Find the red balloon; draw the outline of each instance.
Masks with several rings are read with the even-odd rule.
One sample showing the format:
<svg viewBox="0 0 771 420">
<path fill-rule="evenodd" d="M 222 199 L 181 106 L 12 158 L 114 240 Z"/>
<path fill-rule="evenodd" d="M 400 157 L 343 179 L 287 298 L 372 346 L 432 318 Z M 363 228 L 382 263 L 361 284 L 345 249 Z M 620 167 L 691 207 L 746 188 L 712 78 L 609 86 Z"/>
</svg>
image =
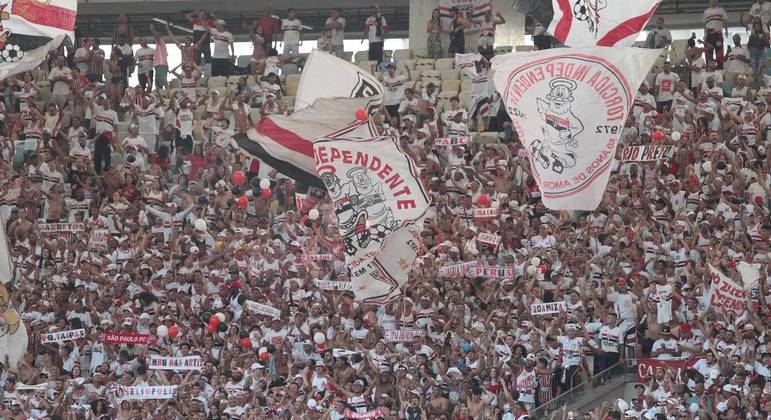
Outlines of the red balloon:
<svg viewBox="0 0 771 420">
<path fill-rule="evenodd" d="M 244 184 L 246 178 L 244 173 L 241 171 L 237 171 L 233 173 L 232 178 L 232 182 L 236 185 L 240 186 Z"/>
<path fill-rule="evenodd" d="M 238 207 L 240 208 L 244 208 L 247 207 L 248 203 L 248 198 L 244 196 L 242 196 L 238 198 L 236 202 Z"/>
<path fill-rule="evenodd" d="M 355 113 L 355 118 L 360 121 L 364 121 L 368 119 L 367 111 L 361 108 L 359 109 L 357 109 Z"/>
<path fill-rule="evenodd" d="M 179 335 L 179 329 L 177 326 L 173 326 L 168 328 L 168 335 L 173 338 Z"/>
<path fill-rule="evenodd" d="M 491 203 L 491 201 L 488 195 L 486 194 L 482 194 L 477 200 L 477 204 L 484 207 L 489 207 Z"/>
<path fill-rule="evenodd" d="M 212 315 L 209 319 L 208 323 L 210 324 L 208 325 L 214 325 L 214 327 L 218 327 L 221 322 L 220 318 L 215 315 Z"/>
<path fill-rule="evenodd" d="M 262 189 L 261 192 L 263 198 L 268 199 L 271 197 L 272 193 L 273 192 L 269 189 Z"/>
<path fill-rule="evenodd" d="M 245 337 L 240 340 L 240 342 L 241 346 L 245 349 L 247 349 L 251 348 L 252 344 L 250 339 L 248 338 L 250 337 Z"/>
<path fill-rule="evenodd" d="M 665 136 L 665 135 L 661 130 L 657 130 L 653 132 L 651 137 L 654 142 L 660 142 L 664 140 Z"/>
<path fill-rule="evenodd" d="M 207 332 L 211 334 L 214 334 L 217 330 L 218 327 L 215 325 L 210 323 L 207 327 Z"/>
<path fill-rule="evenodd" d="M 268 361 L 270 357 L 270 353 L 266 352 L 260 354 L 259 358 L 263 361 Z"/>
</svg>

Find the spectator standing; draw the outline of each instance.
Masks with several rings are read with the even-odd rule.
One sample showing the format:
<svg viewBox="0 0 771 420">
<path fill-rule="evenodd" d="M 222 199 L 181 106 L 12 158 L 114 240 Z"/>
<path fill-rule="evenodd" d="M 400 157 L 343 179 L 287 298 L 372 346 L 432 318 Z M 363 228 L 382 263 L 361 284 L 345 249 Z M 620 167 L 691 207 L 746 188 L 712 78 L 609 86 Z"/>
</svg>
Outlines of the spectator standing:
<svg viewBox="0 0 771 420">
<path fill-rule="evenodd" d="M 764 28 L 768 28 L 769 24 L 771 24 L 771 2 L 764 0 L 755 0 L 755 3 L 751 7 L 748 13 L 745 23 L 748 28 L 752 28 L 753 24 L 758 21 L 762 24 Z"/>
<path fill-rule="evenodd" d="M 380 11 L 379 5 L 371 5 L 371 15 L 366 19 L 364 29 L 364 34 L 369 43 L 368 59 L 379 64 L 383 60 L 384 40 L 385 36 L 388 32 L 388 26 L 385 18 Z"/>
<path fill-rule="evenodd" d="M 234 39 L 232 34 L 224 28 L 226 23 L 224 19 L 218 19 L 214 28 L 211 28 L 210 35 L 214 45 L 212 53 L 212 76 L 228 76 L 230 72 L 231 58 L 235 56 L 234 49 Z"/>
<path fill-rule="evenodd" d="M 676 87 L 680 80 L 679 76 L 671 71 L 671 63 L 668 61 L 662 65 L 662 73 L 660 73 L 656 76 L 654 86 L 654 91 L 656 95 L 657 103 L 657 111 L 660 113 L 667 113 L 671 108 Z"/>
<path fill-rule="evenodd" d="M 428 21 L 426 30 L 427 34 L 427 56 L 430 58 L 436 59 L 440 58 L 442 49 L 441 46 L 441 16 L 439 8 L 435 8 L 432 12 L 431 18 Z"/>
<path fill-rule="evenodd" d="M 765 64 L 765 49 L 769 47 L 769 34 L 763 28 L 763 24 L 760 22 L 754 22 L 752 25 L 752 29 L 747 43 L 747 47 L 749 51 L 751 65 L 755 81 L 759 84 L 763 76 L 762 71 Z"/>
<path fill-rule="evenodd" d="M 287 55 L 290 54 L 299 54 L 299 47 L 302 42 L 302 22 L 296 16 L 296 10 L 293 8 L 289 8 L 287 12 L 287 19 L 282 19 L 281 28 L 283 35 L 283 54 Z"/>
<path fill-rule="evenodd" d="M 177 46 L 180 50 L 181 56 L 181 64 L 184 65 L 193 64 L 198 65 L 198 59 L 201 49 L 204 45 L 208 46 L 211 35 L 210 31 L 194 43 L 192 37 L 185 37 L 182 44 L 180 43 L 171 31 L 169 24 L 167 22 L 166 27 L 167 33 L 171 39 Z M 212 28 L 214 31 L 216 28 Z"/>
<path fill-rule="evenodd" d="M 155 85 L 156 89 L 168 88 L 168 55 L 166 43 L 163 38 L 156 30 L 154 24 L 150 23 L 150 29 L 154 37 L 155 47 L 153 58 L 153 66 L 155 74 Z"/>
<path fill-rule="evenodd" d="M 193 33 L 192 44 L 200 45 L 193 59 L 196 63 L 202 65 L 209 62 L 212 57 L 211 48 L 208 41 L 199 42 L 207 37 L 215 26 L 216 21 L 216 17 L 212 14 L 205 10 L 200 10 L 197 12 L 190 12 L 186 17 L 189 23 L 193 25 Z"/>
<path fill-rule="evenodd" d="M 110 100 L 100 95 L 96 100 L 90 104 L 95 125 L 94 152 L 94 167 L 97 174 L 101 174 L 103 170 L 109 168 L 111 164 L 111 155 L 114 145 L 118 145 L 116 134 L 117 125 L 119 121 L 117 113 L 112 108 L 112 104 Z"/>
<path fill-rule="evenodd" d="M 65 66 L 65 57 L 60 55 L 55 58 L 55 66 L 49 71 L 49 79 L 52 84 L 52 93 L 51 100 L 60 108 L 62 108 L 70 92 L 70 85 L 73 79 L 71 69 Z"/>
<path fill-rule="evenodd" d="M 91 44 L 91 48 L 88 60 L 87 76 L 91 82 L 103 82 L 104 69 L 105 53 L 99 46 L 99 39 L 93 38 Z"/>
<path fill-rule="evenodd" d="M 463 54 L 465 50 L 465 30 L 469 28 L 470 24 L 459 11 L 458 7 L 450 7 L 450 14 L 451 19 L 450 28 L 450 43 L 448 53 L 451 58 L 455 57 L 455 54 Z"/>
<path fill-rule="evenodd" d="M 750 64 L 751 62 L 749 49 L 741 44 L 741 36 L 738 34 L 734 34 L 732 38 L 733 45 L 729 47 L 724 66 L 725 72 L 725 80 L 727 83 L 726 90 L 729 91 L 732 89 L 738 75 L 743 74 L 745 75 L 750 73 Z"/>
<path fill-rule="evenodd" d="M 481 26 L 479 28 L 478 51 L 483 57 L 489 61 L 494 55 L 495 30 L 497 25 L 505 24 L 505 20 L 502 15 L 497 11 L 494 17 L 491 10 L 487 10 L 482 17 L 474 21 Z"/>
<path fill-rule="evenodd" d="M 143 90 L 149 91 L 152 90 L 154 75 L 155 49 L 149 47 L 145 37 L 140 37 L 139 39 L 140 47 L 135 54 L 137 65 L 138 81 Z"/>
<path fill-rule="evenodd" d="M 327 30 L 332 30 L 332 36 L 331 49 L 332 53 L 341 58 L 343 58 L 346 20 L 341 13 L 341 9 L 335 8 L 332 12 L 330 17 L 326 19 L 325 28 Z"/>
<path fill-rule="evenodd" d="M 665 28 L 664 24 L 665 22 L 663 17 L 657 17 L 656 22 L 656 27 L 648 32 L 645 43 L 645 48 L 656 49 L 664 48 L 672 43 L 672 39 L 671 31 Z"/>
<path fill-rule="evenodd" d="M 703 20 L 705 27 L 704 39 L 705 47 L 705 57 L 707 61 L 716 61 L 719 69 L 723 69 L 724 49 L 724 31 L 727 35 L 727 15 L 724 9 L 718 5 L 718 0 L 709 0 L 709 7 L 703 13 Z"/>
<path fill-rule="evenodd" d="M 325 29 L 325 30 L 321 37 L 317 41 L 317 49 L 324 51 L 328 53 L 333 53 L 332 47 L 333 35 L 333 29 Z"/>
<path fill-rule="evenodd" d="M 81 41 L 81 45 L 75 52 L 74 57 L 74 61 L 75 65 L 80 71 L 84 75 L 88 73 L 88 59 L 91 52 L 91 40 L 88 38 L 83 38 Z"/>
</svg>

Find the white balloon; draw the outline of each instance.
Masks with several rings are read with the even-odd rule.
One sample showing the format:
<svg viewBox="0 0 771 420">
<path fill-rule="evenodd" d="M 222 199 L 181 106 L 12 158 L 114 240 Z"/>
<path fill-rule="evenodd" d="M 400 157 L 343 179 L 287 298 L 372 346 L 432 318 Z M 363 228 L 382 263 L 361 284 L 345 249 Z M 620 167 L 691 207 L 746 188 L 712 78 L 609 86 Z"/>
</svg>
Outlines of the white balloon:
<svg viewBox="0 0 771 420">
<path fill-rule="evenodd" d="M 320 332 L 318 332 L 314 334 L 314 342 L 317 344 L 321 344 L 325 343 L 326 339 L 326 338 L 324 334 Z"/>
<path fill-rule="evenodd" d="M 316 209 L 314 208 L 309 211 L 308 216 L 310 220 L 314 220 L 318 219 L 319 215 L 319 211 Z"/>
<path fill-rule="evenodd" d="M 206 231 L 207 227 L 207 223 L 205 219 L 200 218 L 196 220 L 195 219 L 194 225 L 195 229 L 202 232 Z"/>
<path fill-rule="evenodd" d="M 536 273 L 536 268 L 533 266 L 528 266 L 527 269 L 527 274 L 531 276 L 535 275 Z"/>
<path fill-rule="evenodd" d="M 270 181 L 267 179 L 261 179 L 259 185 L 261 190 L 262 189 L 269 189 L 270 187 Z"/>
<path fill-rule="evenodd" d="M 540 258 L 536 257 L 533 257 L 531 260 L 531 265 L 534 266 L 538 266 L 542 263 L 541 262 Z"/>
<path fill-rule="evenodd" d="M 621 412 L 624 412 L 629 409 L 629 404 L 624 400 L 619 398 L 619 399 L 616 400 L 617 406 Z"/>
<path fill-rule="evenodd" d="M 676 142 L 681 140 L 681 133 L 677 131 L 673 131 L 670 137 L 671 137 L 672 140 Z"/>
<path fill-rule="evenodd" d="M 168 329 L 165 325 L 161 325 L 157 327 L 157 335 L 160 337 L 164 337 L 168 336 Z"/>
<path fill-rule="evenodd" d="M 216 313 L 215 316 L 217 316 L 220 320 L 221 322 L 225 322 L 226 320 L 226 316 L 222 313 Z"/>
</svg>

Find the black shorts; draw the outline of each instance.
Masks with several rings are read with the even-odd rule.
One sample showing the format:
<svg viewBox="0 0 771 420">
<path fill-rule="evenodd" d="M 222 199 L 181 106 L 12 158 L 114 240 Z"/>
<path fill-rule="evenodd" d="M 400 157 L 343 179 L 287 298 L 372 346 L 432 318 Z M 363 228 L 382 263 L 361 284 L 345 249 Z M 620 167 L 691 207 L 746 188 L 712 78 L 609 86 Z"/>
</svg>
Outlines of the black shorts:
<svg viewBox="0 0 771 420">
<path fill-rule="evenodd" d="M 185 156 L 192 154 L 193 150 L 194 141 L 192 136 L 182 136 L 179 130 L 175 129 L 174 134 L 174 144 L 177 149 L 177 154 Z"/>
</svg>

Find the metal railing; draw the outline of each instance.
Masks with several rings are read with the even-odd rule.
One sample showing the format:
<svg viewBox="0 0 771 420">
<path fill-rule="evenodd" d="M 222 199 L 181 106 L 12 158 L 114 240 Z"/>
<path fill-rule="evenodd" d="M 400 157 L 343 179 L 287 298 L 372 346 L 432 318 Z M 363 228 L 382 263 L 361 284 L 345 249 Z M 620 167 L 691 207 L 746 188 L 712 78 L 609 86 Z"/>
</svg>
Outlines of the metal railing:
<svg viewBox="0 0 771 420">
<path fill-rule="evenodd" d="M 635 372 L 636 366 L 636 360 L 632 359 L 623 360 L 608 368 L 593 375 L 587 380 L 586 375 L 586 371 L 582 369 L 577 370 L 574 375 L 574 385 L 572 389 L 554 397 L 551 401 L 542 404 L 534 409 L 531 413 L 531 418 L 538 419 L 546 419 L 553 417 L 561 420 L 563 405 L 567 405 L 569 411 L 576 411 L 569 408 L 580 401 L 600 386 L 605 384 L 612 380 Z M 575 384 L 576 375 L 582 380 L 579 384 Z"/>
</svg>

